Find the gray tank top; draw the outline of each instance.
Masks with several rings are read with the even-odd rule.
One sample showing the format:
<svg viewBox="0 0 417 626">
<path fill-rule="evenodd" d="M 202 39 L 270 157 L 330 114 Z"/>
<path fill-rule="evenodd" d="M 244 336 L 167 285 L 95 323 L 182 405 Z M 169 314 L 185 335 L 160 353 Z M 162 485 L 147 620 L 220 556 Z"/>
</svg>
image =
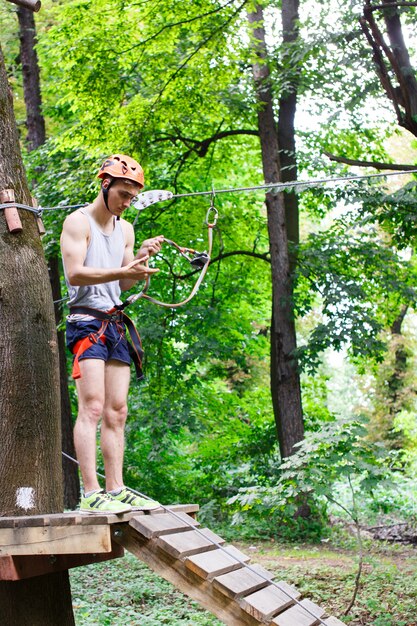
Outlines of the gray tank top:
<svg viewBox="0 0 417 626">
<path fill-rule="evenodd" d="M 125 239 L 121 223 L 114 218 L 114 227 L 112 233 L 108 235 L 104 234 L 85 208 L 79 210 L 88 217 L 90 228 L 90 239 L 84 264 L 85 267 L 108 268 L 118 268 L 122 266 L 125 249 Z M 69 284 L 64 265 L 64 272 L 69 294 L 69 306 L 87 306 L 102 310 L 109 310 L 115 305 L 121 303 L 120 296 L 121 291 L 118 280 L 95 285 L 81 286 L 73 286 Z"/>
</svg>

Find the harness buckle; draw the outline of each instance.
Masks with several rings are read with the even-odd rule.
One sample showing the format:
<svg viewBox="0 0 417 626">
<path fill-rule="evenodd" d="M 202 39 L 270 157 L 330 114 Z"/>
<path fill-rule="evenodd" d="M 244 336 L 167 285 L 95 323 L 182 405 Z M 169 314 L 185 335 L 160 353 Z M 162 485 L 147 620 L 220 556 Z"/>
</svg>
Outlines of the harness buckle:
<svg viewBox="0 0 417 626">
<path fill-rule="evenodd" d="M 121 322 L 123 318 L 123 314 L 121 310 L 117 310 L 109 314 L 109 322 L 115 322 L 113 323 Z"/>
</svg>

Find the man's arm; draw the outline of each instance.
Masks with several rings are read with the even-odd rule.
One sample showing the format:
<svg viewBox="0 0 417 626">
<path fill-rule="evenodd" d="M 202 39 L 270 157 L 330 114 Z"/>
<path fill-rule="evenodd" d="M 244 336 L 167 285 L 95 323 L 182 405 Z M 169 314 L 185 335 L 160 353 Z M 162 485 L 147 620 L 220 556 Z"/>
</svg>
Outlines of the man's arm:
<svg viewBox="0 0 417 626">
<path fill-rule="evenodd" d="M 157 271 L 157 270 L 146 267 L 144 264 L 148 257 L 144 256 L 127 263 L 123 262 L 123 266 L 119 268 L 113 268 L 107 269 L 103 268 L 85 267 L 84 262 L 86 257 L 89 235 L 89 226 L 87 218 L 78 212 L 74 212 L 65 219 L 61 237 L 61 250 L 68 279 L 71 285 L 79 286 L 99 284 L 109 282 L 116 280 L 129 280 L 135 282 L 138 280 L 144 280 L 148 275 Z"/>
</svg>

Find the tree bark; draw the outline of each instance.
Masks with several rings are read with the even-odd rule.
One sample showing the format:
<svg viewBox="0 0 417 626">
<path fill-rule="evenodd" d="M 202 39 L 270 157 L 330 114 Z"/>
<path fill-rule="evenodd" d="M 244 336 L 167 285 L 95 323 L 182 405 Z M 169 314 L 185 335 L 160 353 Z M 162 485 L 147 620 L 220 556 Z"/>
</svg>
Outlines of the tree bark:
<svg viewBox="0 0 417 626">
<path fill-rule="evenodd" d="M 25 8 L 19 7 L 18 11 L 21 65 L 22 65 L 24 97 L 27 115 L 27 127 L 28 131 L 27 140 L 29 151 L 35 149 L 44 143 L 46 138 L 45 131 L 45 123 L 41 108 L 42 103 L 41 98 L 39 66 L 35 47 L 36 41 L 36 33 L 34 15 L 32 11 Z"/>
<path fill-rule="evenodd" d="M 25 8 L 18 8 L 20 51 L 28 133 L 27 140 L 29 151 L 36 149 L 44 143 L 46 139 L 44 118 L 41 107 L 40 71 L 35 47 L 36 39 L 36 28 L 33 12 Z M 73 427 L 66 361 L 66 350 L 64 332 L 58 331 L 58 340 L 60 371 L 61 413 L 62 449 L 75 458 L 75 451 L 73 441 Z M 77 465 L 63 457 L 64 506 L 69 509 L 75 509 L 80 496 L 80 483 Z M 62 299 L 58 257 L 53 254 L 49 260 L 51 286 L 54 300 Z M 62 321 L 61 306 L 56 306 L 55 311 L 55 318 L 58 326 Z"/>
<path fill-rule="evenodd" d="M 296 337 L 292 303 L 292 290 L 284 198 L 282 193 L 268 192 L 266 196 L 266 200 L 272 276 L 272 310 L 271 337 L 271 391 L 281 456 L 286 457 L 294 453 L 294 445 L 304 437 L 300 383 L 296 360 L 294 353 L 296 346 Z M 260 137 L 265 183 L 282 182 L 280 163 L 278 136 L 273 107 L 273 99 L 264 29 L 262 8 L 258 5 L 252 13 L 248 14 L 248 19 L 253 28 L 254 50 L 257 60 L 253 65 L 253 74 L 258 103 L 258 128 Z"/>
<path fill-rule="evenodd" d="M 65 334 L 63 330 L 57 330 L 59 358 L 60 382 L 61 414 L 62 446 L 62 450 L 74 458 L 76 457 L 73 436 L 73 428 L 71 404 L 68 386 L 68 379 L 65 338 Z M 76 465 L 71 461 L 63 456 L 62 461 L 63 474 L 64 502 L 65 507 L 71 509 L 75 509 L 78 503 L 80 495 L 80 485 L 78 469 Z M 62 297 L 60 280 L 59 259 L 57 255 L 53 254 L 49 259 L 49 276 L 52 289 L 52 296 L 54 301 L 60 301 Z M 60 302 L 55 303 L 55 319 L 57 327 L 62 323 L 62 307 Z"/>
<path fill-rule="evenodd" d="M 295 131 L 295 118 L 300 67 L 296 66 L 290 68 L 291 75 L 286 77 L 287 89 L 281 96 L 279 102 L 278 129 L 278 141 L 280 152 L 281 180 L 285 182 L 296 180 L 298 175 L 296 154 Z M 299 0 L 282 0 L 282 9 L 281 7 L 284 55 L 290 53 L 298 38 L 299 33 L 298 24 L 298 18 Z M 284 193 L 287 236 L 290 244 L 299 245 L 299 207 L 298 196 L 294 191 Z M 296 259 L 295 248 L 291 248 L 290 253 L 291 270 L 295 267 Z"/>
<path fill-rule="evenodd" d="M 8 232 L 4 212 L 0 210 L 0 378 L 1 382 L 0 405 L 0 515 L 30 515 L 62 511 L 62 480 L 60 447 L 58 347 L 46 265 L 34 215 L 27 211 L 19 211 L 24 231 L 16 235 Z M 39 626 L 74 625 L 68 574 L 64 572 L 11 583 L 0 582 L 0 613 L 3 623 L 15 626 Z M 8 84 L 3 55 L 0 47 L 0 189 L 14 189 L 16 202 L 30 204 L 30 196 L 22 161 L 13 109 L 12 94 Z"/>
</svg>

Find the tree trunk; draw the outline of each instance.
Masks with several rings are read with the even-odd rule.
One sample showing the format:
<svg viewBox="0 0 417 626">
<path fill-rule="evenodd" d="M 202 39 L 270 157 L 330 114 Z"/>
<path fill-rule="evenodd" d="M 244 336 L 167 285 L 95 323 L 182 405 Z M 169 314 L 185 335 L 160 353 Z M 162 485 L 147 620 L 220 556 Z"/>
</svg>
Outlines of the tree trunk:
<svg viewBox="0 0 417 626">
<path fill-rule="evenodd" d="M 36 42 L 36 30 L 33 12 L 25 8 L 18 8 L 20 52 L 28 132 L 27 141 L 29 151 L 36 149 L 45 142 L 45 123 L 41 108 L 40 73 L 36 51 L 34 47 Z M 73 441 L 73 427 L 66 361 L 66 352 L 64 332 L 58 331 L 58 340 L 60 371 L 61 413 L 62 449 L 75 458 L 75 451 Z M 76 509 L 80 494 L 80 486 L 78 468 L 74 463 L 63 457 L 64 506 L 69 509 Z M 54 300 L 61 300 L 60 275 L 58 257 L 53 255 L 49 261 L 51 286 Z M 55 318 L 58 326 L 62 321 L 61 306 L 56 306 L 55 311 Z"/>
<path fill-rule="evenodd" d="M 290 69 L 291 75 L 286 77 L 287 90 L 281 94 L 279 102 L 278 131 L 278 139 L 281 173 L 281 180 L 285 182 L 297 180 L 297 167 L 295 133 L 295 118 L 300 67 L 296 65 Z M 284 55 L 291 54 L 292 49 L 298 38 L 298 17 L 299 0 L 282 0 L 282 6 L 281 10 L 282 20 L 283 42 L 285 46 Z M 299 243 L 299 207 L 298 196 L 294 191 L 284 193 L 284 199 L 286 219 L 286 226 L 288 241 L 296 247 Z M 293 271 L 296 261 L 296 253 L 293 248 L 290 252 L 290 266 Z"/>
<path fill-rule="evenodd" d="M 58 330 L 57 335 L 58 341 L 60 379 L 61 413 L 62 445 L 62 450 L 74 458 L 76 457 L 73 436 L 73 429 L 71 404 L 68 386 L 68 379 L 65 338 L 65 334 L 63 330 Z M 66 508 L 75 509 L 78 503 L 80 495 L 80 485 L 78 469 L 76 465 L 71 461 L 64 457 L 62 458 L 64 497 L 64 504 Z M 49 259 L 49 274 L 52 290 L 53 301 L 57 301 L 61 300 L 62 296 L 60 280 L 59 261 L 58 256 L 53 254 Z M 56 324 L 58 328 L 62 321 L 62 307 L 60 302 L 55 303 L 55 316 Z"/>
<path fill-rule="evenodd" d="M 41 109 L 41 98 L 39 66 L 35 47 L 36 41 L 36 35 L 34 15 L 32 11 L 25 8 L 19 7 L 17 12 L 19 21 L 20 53 L 23 77 L 24 98 L 26 107 L 27 117 L 27 126 L 28 132 L 27 139 L 29 151 L 37 148 L 45 142 L 45 124 L 43 115 Z"/>
<path fill-rule="evenodd" d="M 58 347 L 46 265 L 34 217 L 29 211 L 19 211 L 24 231 L 15 235 L 8 232 L 4 211 L 0 211 L 0 373 L 1 384 L 0 405 L 0 509 L 2 515 L 29 515 L 62 511 L 62 480 L 60 447 Z M 0 612 L 2 623 L 17 626 L 39 626 L 74 625 L 68 574 L 64 572 L 11 583 L 0 582 Z M 0 189 L 14 189 L 17 202 L 30 204 L 30 196 L 22 161 L 13 109 L 12 93 L 8 85 L 3 55 L 0 48 Z"/>
<path fill-rule="evenodd" d="M 272 307 L 271 340 L 271 391 L 281 456 L 285 458 L 294 452 L 293 446 L 303 438 L 304 434 L 301 399 L 300 381 L 294 352 L 296 348 L 296 337 L 292 303 L 292 291 L 284 198 L 282 193 L 270 192 L 266 194 L 266 200 L 271 261 L 273 302 Z M 281 178 L 278 137 L 273 108 L 273 100 L 265 39 L 262 8 L 258 5 L 253 13 L 248 14 L 249 23 L 253 26 L 253 35 L 255 42 L 255 53 L 259 62 L 253 63 L 253 75 L 259 105 L 258 112 L 258 128 L 260 137 L 265 183 L 280 182 Z"/>
</svg>

